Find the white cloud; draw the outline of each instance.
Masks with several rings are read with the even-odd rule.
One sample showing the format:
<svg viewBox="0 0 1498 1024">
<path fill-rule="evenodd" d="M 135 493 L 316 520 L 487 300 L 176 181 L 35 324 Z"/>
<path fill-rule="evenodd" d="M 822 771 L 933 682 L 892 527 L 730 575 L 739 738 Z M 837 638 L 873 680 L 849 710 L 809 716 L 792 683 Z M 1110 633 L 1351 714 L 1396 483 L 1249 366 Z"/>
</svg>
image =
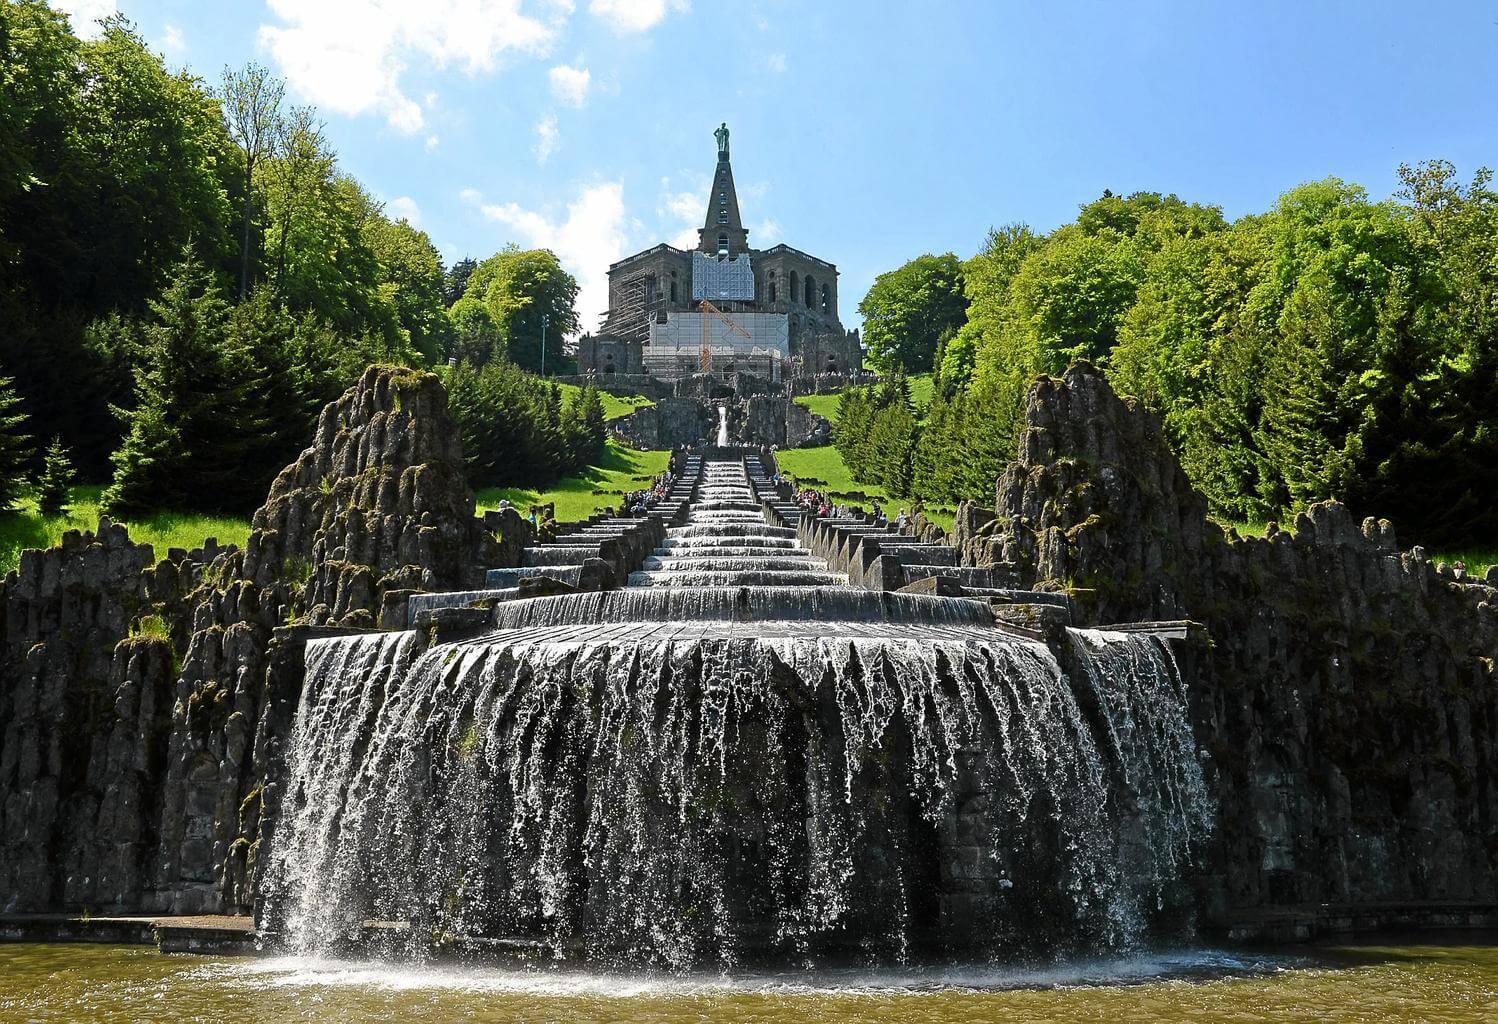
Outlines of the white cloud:
<svg viewBox="0 0 1498 1024">
<path fill-rule="evenodd" d="M 552 5 L 556 15 L 546 21 L 520 13 L 521 0 L 368 0 L 266 0 L 280 24 L 260 26 L 259 44 L 272 54 L 289 83 L 299 94 L 323 107 L 347 115 L 381 112 L 395 129 L 413 135 L 425 125 L 422 107 L 402 90 L 402 77 L 409 65 L 443 67 L 455 64 L 471 75 L 495 70 L 501 56 L 511 52 L 544 57 L 556 36 L 568 6 Z"/>
<path fill-rule="evenodd" d="M 566 65 L 559 65 L 550 69 L 549 76 L 552 93 L 559 101 L 578 108 L 582 107 L 586 102 L 590 85 L 591 75 L 588 67 L 576 68 Z"/>
<path fill-rule="evenodd" d="M 783 233 L 780 224 L 774 218 L 766 218 L 753 228 L 751 236 L 754 247 L 762 247 L 771 246 L 783 240 Z"/>
<path fill-rule="evenodd" d="M 79 36 L 85 38 L 96 38 L 100 33 L 98 22 L 116 13 L 118 8 L 114 0 L 49 0 L 52 7 L 65 13 L 69 16 L 74 32 Z"/>
<path fill-rule="evenodd" d="M 160 46 L 165 54 L 173 56 L 180 56 L 185 53 L 187 48 L 184 36 L 180 28 L 176 25 L 168 24 L 164 27 Z"/>
<path fill-rule="evenodd" d="M 624 33 L 648 31 L 664 19 L 669 10 L 685 12 L 691 8 L 688 0 L 592 0 L 589 7 L 592 14 L 609 23 L 616 32 Z"/>
<path fill-rule="evenodd" d="M 425 141 L 424 146 L 425 150 L 430 153 L 436 150 L 439 145 L 439 139 L 437 135 L 433 134 L 428 136 Z"/>
<path fill-rule="evenodd" d="M 772 72 L 783 73 L 787 70 L 787 57 L 785 53 L 780 52 L 769 55 L 768 64 Z"/>
<path fill-rule="evenodd" d="M 535 125 L 537 140 L 534 150 L 538 164 L 544 166 L 559 144 L 560 139 L 556 115 L 548 115 Z"/>
<path fill-rule="evenodd" d="M 578 311 L 584 331 L 593 331 L 607 309 L 607 267 L 623 256 L 627 245 L 626 220 L 622 182 L 605 182 L 582 188 L 575 201 L 568 205 L 565 220 L 513 203 L 499 204 L 485 203 L 475 190 L 464 189 L 463 199 L 477 206 L 485 217 L 510 228 L 526 246 L 550 249 L 579 281 Z"/>
<path fill-rule="evenodd" d="M 421 211 L 416 201 L 408 196 L 402 196 L 391 200 L 386 205 L 386 215 L 393 220 L 404 219 L 413 226 L 419 226 L 421 218 Z"/>
<path fill-rule="evenodd" d="M 670 244 L 680 249 L 695 249 L 699 241 L 698 230 L 705 222 L 707 209 L 705 196 L 708 188 L 706 182 L 699 188 L 672 191 L 670 178 L 661 178 L 661 194 L 656 212 L 667 225 L 666 231 L 675 229 L 677 233 L 669 239 Z"/>
</svg>

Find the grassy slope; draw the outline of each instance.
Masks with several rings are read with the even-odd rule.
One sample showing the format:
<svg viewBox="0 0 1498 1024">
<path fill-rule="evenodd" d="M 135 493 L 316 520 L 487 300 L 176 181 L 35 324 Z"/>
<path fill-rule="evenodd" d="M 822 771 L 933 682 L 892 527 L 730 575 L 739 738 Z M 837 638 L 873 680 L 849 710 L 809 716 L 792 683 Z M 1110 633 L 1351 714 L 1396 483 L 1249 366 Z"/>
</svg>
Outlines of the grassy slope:
<svg viewBox="0 0 1498 1024">
<path fill-rule="evenodd" d="M 862 483 L 853 479 L 840 453 L 832 446 L 778 451 L 775 455 L 782 471 L 805 486 L 827 492 L 855 507 L 867 508 L 871 499 L 877 498 L 889 516 L 896 515 L 902 503 L 890 497 L 882 487 Z M 929 519 L 948 530 L 953 526 L 955 509 L 927 503 L 925 513 Z"/>
<path fill-rule="evenodd" d="M 644 396 L 639 395 L 615 396 L 603 391 L 601 395 L 606 419 L 612 420 L 629 414 L 637 409 L 654 405 L 654 401 Z M 561 383 L 557 385 L 562 391 L 564 402 L 572 400 L 573 394 L 581 390 L 579 386 Z"/>
<path fill-rule="evenodd" d="M 795 401 L 835 424 L 837 408 L 841 395 L 841 391 L 828 394 L 799 396 Z M 919 416 L 924 416 L 925 410 L 930 406 L 934 390 L 934 382 L 930 373 L 909 377 L 912 402 Z"/>
<path fill-rule="evenodd" d="M 73 489 L 71 507 L 60 516 L 42 517 L 30 497 L 18 503 L 16 512 L 0 516 L 0 573 L 7 572 L 18 564 L 21 550 L 28 548 L 46 548 L 58 543 L 63 533 L 70 529 L 91 530 L 96 528 L 99 514 L 98 499 L 103 488 L 99 486 L 80 486 Z M 157 558 L 164 558 L 169 548 L 199 548 L 207 537 L 215 537 L 220 544 L 243 544 L 249 535 L 248 519 L 184 513 L 163 512 L 126 524 L 133 541 L 152 544 Z"/>
<path fill-rule="evenodd" d="M 878 498 L 889 514 L 897 513 L 899 505 L 879 486 L 854 480 L 836 447 L 825 447 L 781 451 L 776 455 L 782 471 L 811 487 L 827 491 L 840 499 L 851 493 L 862 493 L 871 498 Z M 794 400 L 836 425 L 836 414 L 841 392 L 830 394 L 800 396 Z M 933 382 L 931 373 L 910 377 L 912 403 L 922 416 L 932 400 Z M 925 511 L 929 519 L 946 529 L 951 530 L 955 509 L 927 504 Z M 866 508 L 866 503 L 854 498 L 848 504 Z"/>
<path fill-rule="evenodd" d="M 515 487 L 481 489 L 477 494 L 479 510 L 494 509 L 501 499 L 507 500 L 523 511 L 533 504 L 556 503 L 556 518 L 560 521 L 574 521 L 586 518 L 599 509 L 616 507 L 625 492 L 643 487 L 669 466 L 669 451 L 636 451 L 609 440 L 600 462 L 578 476 L 563 478 L 544 491 Z"/>
</svg>

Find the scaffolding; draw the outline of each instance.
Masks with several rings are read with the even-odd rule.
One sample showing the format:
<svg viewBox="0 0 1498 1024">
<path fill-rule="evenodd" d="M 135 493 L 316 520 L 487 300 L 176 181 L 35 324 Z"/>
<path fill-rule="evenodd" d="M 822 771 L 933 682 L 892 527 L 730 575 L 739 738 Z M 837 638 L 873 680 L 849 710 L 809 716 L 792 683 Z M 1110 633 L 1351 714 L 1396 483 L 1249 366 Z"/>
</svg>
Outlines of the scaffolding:
<svg viewBox="0 0 1498 1024">
<path fill-rule="evenodd" d="M 608 333 L 628 341 L 647 342 L 650 334 L 650 323 L 664 307 L 659 295 L 653 288 L 654 275 L 647 272 L 637 272 L 621 281 L 618 290 L 618 307 L 610 309 L 606 323 Z"/>
<path fill-rule="evenodd" d="M 649 341 L 643 351 L 644 371 L 660 379 L 673 380 L 705 372 L 730 376 L 739 371 L 775 381 L 783 379 L 789 369 L 788 317 L 784 314 L 749 311 L 733 313 L 731 319 L 714 309 L 664 312 L 650 323 Z"/>
</svg>

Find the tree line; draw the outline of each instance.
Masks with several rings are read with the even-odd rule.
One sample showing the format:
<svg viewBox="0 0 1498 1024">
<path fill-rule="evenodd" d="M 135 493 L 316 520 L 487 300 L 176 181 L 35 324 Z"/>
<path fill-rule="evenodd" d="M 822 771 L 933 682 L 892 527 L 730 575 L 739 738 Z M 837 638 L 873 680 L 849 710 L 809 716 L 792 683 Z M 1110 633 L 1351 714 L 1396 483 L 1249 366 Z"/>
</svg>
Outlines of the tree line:
<svg viewBox="0 0 1498 1024">
<path fill-rule="evenodd" d="M 1263 522 L 1335 496 L 1359 514 L 1392 517 L 1410 540 L 1440 545 L 1492 540 L 1498 533 L 1498 198 L 1486 169 L 1464 183 L 1446 161 L 1401 167 L 1402 190 L 1388 201 L 1372 202 L 1363 188 L 1332 178 L 1292 188 L 1268 211 L 1228 222 L 1219 208 L 1149 192 L 1103 197 L 1082 207 L 1076 220 L 1044 236 L 1018 224 L 991 231 L 982 250 L 969 260 L 926 256 L 880 278 L 862 307 L 871 357 L 886 372 L 933 372 L 936 398 L 920 420 L 895 388 L 862 389 L 851 396 L 834 439 L 850 465 L 865 465 L 896 493 L 946 500 L 991 496 L 995 477 L 1015 452 L 1025 396 L 1035 374 L 1058 374 L 1071 360 L 1089 359 L 1103 368 L 1118 391 L 1137 396 L 1158 412 L 1190 478 L 1222 520 Z"/>
<path fill-rule="evenodd" d="M 273 475 L 309 441 L 317 412 L 374 361 L 431 368 L 455 358 L 476 369 L 495 361 L 538 370 L 544 321 L 547 371 L 566 370 L 563 340 L 576 329 L 576 284 L 550 252 L 508 248 L 483 262 L 465 260 L 448 269 L 427 235 L 403 219 L 392 219 L 358 181 L 342 170 L 315 109 L 288 103 L 283 83 L 258 65 L 226 70 L 214 87 L 188 72 L 171 73 L 125 18 L 107 18 L 97 39 L 79 39 L 64 16 L 36 0 L 0 0 L 0 510 L 9 509 L 25 484 L 73 476 L 109 483 L 102 500 L 110 513 L 125 516 L 161 508 L 243 513 L 257 506 Z M 544 403 L 526 406 L 526 416 L 550 417 Z"/>
</svg>

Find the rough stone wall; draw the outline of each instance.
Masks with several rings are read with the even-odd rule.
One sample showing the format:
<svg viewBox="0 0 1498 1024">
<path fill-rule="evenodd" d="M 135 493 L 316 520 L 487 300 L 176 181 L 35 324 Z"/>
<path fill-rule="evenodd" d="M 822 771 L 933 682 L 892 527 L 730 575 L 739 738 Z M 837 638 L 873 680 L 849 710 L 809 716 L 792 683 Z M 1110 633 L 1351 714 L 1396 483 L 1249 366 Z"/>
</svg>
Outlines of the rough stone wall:
<svg viewBox="0 0 1498 1024">
<path fill-rule="evenodd" d="M 278 795 L 264 785 L 268 765 L 278 757 L 279 731 L 289 725 L 296 693 L 268 684 L 274 629 L 293 620 L 320 626 L 375 627 L 383 602 L 413 590 L 466 589 L 479 585 L 482 565 L 494 564 L 494 542 L 474 515 L 474 499 L 464 477 L 460 435 L 447 411 L 445 393 L 434 375 L 397 367 L 370 367 L 355 387 L 322 411 L 312 445 L 276 478 L 243 552 L 220 557 L 209 569 L 197 600 L 174 707 L 155 875 L 157 908 L 184 913 L 247 908 L 255 891 L 257 854 Z"/>
<path fill-rule="evenodd" d="M 1205 747 L 1220 806 L 1219 828 L 1201 881 L 1205 905 L 1219 919 L 1273 905 L 1498 900 L 1498 613 L 1498 589 L 1429 563 L 1420 548 L 1401 553 L 1387 521 L 1354 522 L 1343 505 L 1324 502 L 1296 518 L 1293 533 L 1272 525 L 1264 538 L 1240 538 L 1210 522 L 1151 413 L 1112 393 L 1100 372 L 1083 364 L 1031 390 L 1019 458 L 1002 476 L 992 513 L 970 504 L 959 510 L 953 541 L 972 564 L 1006 564 L 1037 589 L 1068 590 L 1088 623 L 1187 617 L 1207 625 L 1210 649 L 1183 653 L 1199 739 Z"/>
<path fill-rule="evenodd" d="M 529 536 L 519 519 L 480 522 L 463 475 L 461 443 L 437 377 L 403 368 L 371 367 L 354 387 L 322 412 L 312 445 L 277 478 L 244 549 L 176 551 L 156 564 L 150 546 L 131 543 L 123 528 L 103 519 L 96 534 L 69 533 L 53 550 L 26 552 L 0 592 L 0 909 L 146 909 L 185 912 L 243 910 L 253 901 L 262 849 L 274 821 L 280 743 L 290 726 L 300 686 L 300 645 L 308 628 L 369 626 L 413 590 L 475 587 L 485 566 L 502 564 L 507 552 L 490 530 L 503 529 L 511 549 Z"/>
<path fill-rule="evenodd" d="M 19 566 L 0 585 L 0 852 L 0 910 L 36 910 L 63 904 L 94 906 L 136 903 L 141 897 L 156 829 L 157 788 L 170 718 L 170 683 L 187 634 L 181 623 L 204 562 L 219 555 L 216 546 L 190 554 L 174 550 L 158 564 L 149 545 L 131 543 L 124 528 L 102 517 L 96 533 L 69 531 L 56 548 L 23 552 Z"/>
<path fill-rule="evenodd" d="M 698 443 L 712 438 L 716 431 L 716 413 L 705 403 L 697 399 L 684 397 L 673 397 L 660 399 L 655 406 L 640 409 L 613 422 L 612 427 L 617 436 L 640 448 L 651 449 L 665 449 Z"/>
<path fill-rule="evenodd" d="M 794 448 L 827 443 L 830 433 L 830 423 L 782 394 L 770 395 L 756 395 L 741 403 L 734 418 L 737 433 L 746 443 L 789 448 Z"/>
</svg>

